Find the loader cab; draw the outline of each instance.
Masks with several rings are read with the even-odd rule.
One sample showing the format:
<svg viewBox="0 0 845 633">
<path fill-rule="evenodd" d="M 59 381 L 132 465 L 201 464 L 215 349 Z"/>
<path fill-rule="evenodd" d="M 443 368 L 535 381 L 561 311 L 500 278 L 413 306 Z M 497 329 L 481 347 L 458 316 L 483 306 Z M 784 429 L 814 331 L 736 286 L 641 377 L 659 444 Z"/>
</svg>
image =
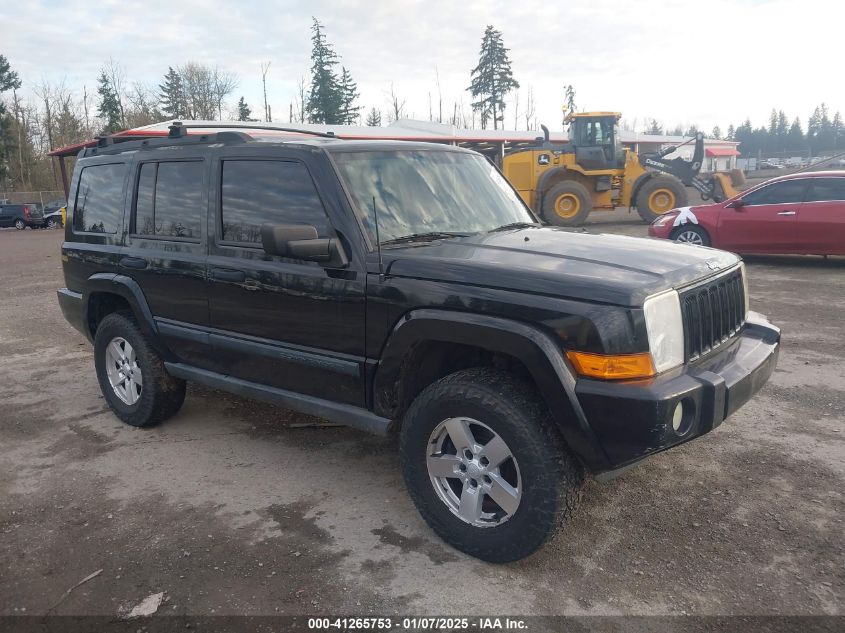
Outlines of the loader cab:
<svg viewBox="0 0 845 633">
<path fill-rule="evenodd" d="M 586 170 L 597 170 L 620 169 L 624 167 L 625 157 L 619 132 L 619 113 L 576 113 L 568 116 L 570 144 L 575 148 L 576 163 Z"/>
</svg>

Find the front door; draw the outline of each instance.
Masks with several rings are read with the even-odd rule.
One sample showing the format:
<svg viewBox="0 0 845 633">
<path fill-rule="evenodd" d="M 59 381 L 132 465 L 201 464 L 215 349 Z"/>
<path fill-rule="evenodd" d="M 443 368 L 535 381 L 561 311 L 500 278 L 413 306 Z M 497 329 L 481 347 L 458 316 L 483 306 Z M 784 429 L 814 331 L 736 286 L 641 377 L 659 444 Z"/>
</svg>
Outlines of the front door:
<svg viewBox="0 0 845 633">
<path fill-rule="evenodd" d="M 359 406 L 364 404 L 365 275 L 351 263 L 343 268 L 331 268 L 315 262 L 268 255 L 261 246 L 262 224 L 302 224 L 315 226 L 320 237 L 336 237 L 336 233 L 311 174 L 311 167 L 282 151 L 272 155 L 233 148 L 221 150 L 215 170 L 216 219 L 208 231 L 216 236 L 209 250 L 209 293 L 212 340 L 219 371 L 244 380 Z"/>
<path fill-rule="evenodd" d="M 796 217 L 801 210 L 807 186 L 807 179 L 793 179 L 775 182 L 750 192 L 742 197 L 743 205 L 722 209 L 720 213 L 719 232 L 719 247 L 741 253 L 792 253 L 796 244 Z"/>
</svg>

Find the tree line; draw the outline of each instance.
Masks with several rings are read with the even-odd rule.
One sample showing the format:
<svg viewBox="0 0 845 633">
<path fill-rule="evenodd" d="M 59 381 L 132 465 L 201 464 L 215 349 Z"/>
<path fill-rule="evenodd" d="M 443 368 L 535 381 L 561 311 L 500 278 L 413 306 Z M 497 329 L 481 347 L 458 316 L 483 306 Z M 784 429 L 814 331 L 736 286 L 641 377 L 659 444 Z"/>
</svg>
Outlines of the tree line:
<svg viewBox="0 0 845 633">
<path fill-rule="evenodd" d="M 740 142 L 738 148 L 742 156 L 773 155 L 784 155 L 790 153 L 801 155 L 814 155 L 845 152 L 845 124 L 839 111 L 831 115 L 827 105 L 823 103 L 815 108 L 807 120 L 806 132 L 799 117 L 790 120 L 782 109 L 772 109 L 767 125 L 754 127 L 749 117 L 737 126 L 730 124 L 724 133 L 719 126 L 715 126 L 706 137 Z M 647 120 L 643 133 L 656 135 L 695 136 L 700 130 L 695 124 L 687 127 L 678 125 L 670 129 L 664 129 L 663 124 L 652 118 Z M 623 126 L 629 122 L 623 120 Z"/>
<path fill-rule="evenodd" d="M 410 116 L 420 118 L 391 82 L 386 106 L 363 108 L 354 76 L 329 41 L 324 26 L 314 17 L 311 26 L 311 51 L 308 77 L 301 77 L 287 113 L 274 113 L 266 95 L 271 62 L 261 64 L 263 104 L 253 108 L 242 96 L 234 100 L 241 82 L 237 74 L 221 68 L 191 61 L 169 66 L 159 82 L 151 85 L 129 80 L 121 64 L 111 59 L 100 68 L 93 94 L 84 85 L 81 96 L 63 82 L 42 81 L 31 89 L 34 96 L 26 101 L 20 97 L 21 80 L 4 56 L 0 54 L 0 191 L 60 189 L 56 167 L 47 155 L 50 150 L 120 130 L 147 125 L 169 119 L 273 121 L 274 117 L 294 123 L 361 124 L 377 126 Z M 469 128 L 537 129 L 536 102 L 530 85 L 523 93 L 514 73 L 502 32 L 487 24 L 482 36 L 477 66 L 469 70 L 468 103 L 461 97 L 445 104 L 436 67 L 434 89 L 428 96 L 428 120 Z M 845 148 L 845 132 L 839 111 L 831 116 L 826 104 L 819 105 L 808 119 L 806 132 L 797 117 L 791 123 L 783 111 L 773 109 L 768 126 L 754 127 L 749 119 L 736 126 L 729 125 L 724 136 L 717 126 L 707 136 L 739 141 L 742 154 L 795 152 L 816 154 Z M 696 125 L 666 129 L 656 119 L 646 119 L 641 131 L 651 134 L 693 135 L 699 131 Z M 560 97 L 565 113 L 578 111 L 574 86 L 561 84 Z M 631 127 L 625 119 L 622 126 L 638 130 L 636 119 Z"/>
</svg>

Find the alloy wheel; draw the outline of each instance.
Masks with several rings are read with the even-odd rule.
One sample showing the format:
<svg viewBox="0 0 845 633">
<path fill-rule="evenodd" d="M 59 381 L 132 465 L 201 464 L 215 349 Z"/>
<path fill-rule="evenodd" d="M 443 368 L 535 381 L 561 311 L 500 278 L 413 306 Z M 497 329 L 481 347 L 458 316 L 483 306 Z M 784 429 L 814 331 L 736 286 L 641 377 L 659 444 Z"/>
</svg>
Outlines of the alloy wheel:
<svg viewBox="0 0 845 633">
<path fill-rule="evenodd" d="M 703 240 L 701 236 L 698 232 L 691 230 L 681 231 L 676 237 L 675 240 L 679 242 L 702 246 L 703 244 Z"/>
<path fill-rule="evenodd" d="M 140 397 L 143 384 L 142 372 L 137 363 L 135 351 L 129 342 L 121 337 L 114 337 L 106 348 L 106 366 L 108 378 L 111 386 L 118 398 L 127 405 L 134 405 Z"/>
</svg>

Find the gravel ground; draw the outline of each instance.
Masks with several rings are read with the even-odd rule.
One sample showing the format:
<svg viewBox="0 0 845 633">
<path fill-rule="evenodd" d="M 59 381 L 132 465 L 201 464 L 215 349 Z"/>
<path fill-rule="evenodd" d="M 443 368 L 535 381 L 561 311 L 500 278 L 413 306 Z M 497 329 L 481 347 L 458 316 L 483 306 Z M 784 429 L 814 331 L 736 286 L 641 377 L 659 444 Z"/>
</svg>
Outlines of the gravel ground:
<svg viewBox="0 0 845 633">
<path fill-rule="evenodd" d="M 845 483 L 845 259 L 797 258 L 748 258 L 752 305 L 783 329 L 784 343 L 777 372 L 758 396 L 712 434 L 654 457 L 608 484 L 589 483 L 579 512 L 554 541 L 526 560 L 503 566 L 485 564 L 448 548 L 426 527 L 405 495 L 394 442 L 344 428 L 297 428 L 309 419 L 271 406 L 192 386 L 182 413 L 164 425 L 147 431 L 122 425 L 107 409 L 96 383 L 90 345 L 62 319 L 53 291 L 62 284 L 59 252 L 61 231 L 0 232 L 0 614 L 118 614 L 153 593 L 166 592 L 159 613 L 190 615 L 239 614 L 647 614 L 841 615 L 845 606 L 844 497 Z M 588 230 L 646 235 L 635 213 L 596 213 Z M 100 568 L 102 573 L 65 595 L 66 590 Z"/>
</svg>

